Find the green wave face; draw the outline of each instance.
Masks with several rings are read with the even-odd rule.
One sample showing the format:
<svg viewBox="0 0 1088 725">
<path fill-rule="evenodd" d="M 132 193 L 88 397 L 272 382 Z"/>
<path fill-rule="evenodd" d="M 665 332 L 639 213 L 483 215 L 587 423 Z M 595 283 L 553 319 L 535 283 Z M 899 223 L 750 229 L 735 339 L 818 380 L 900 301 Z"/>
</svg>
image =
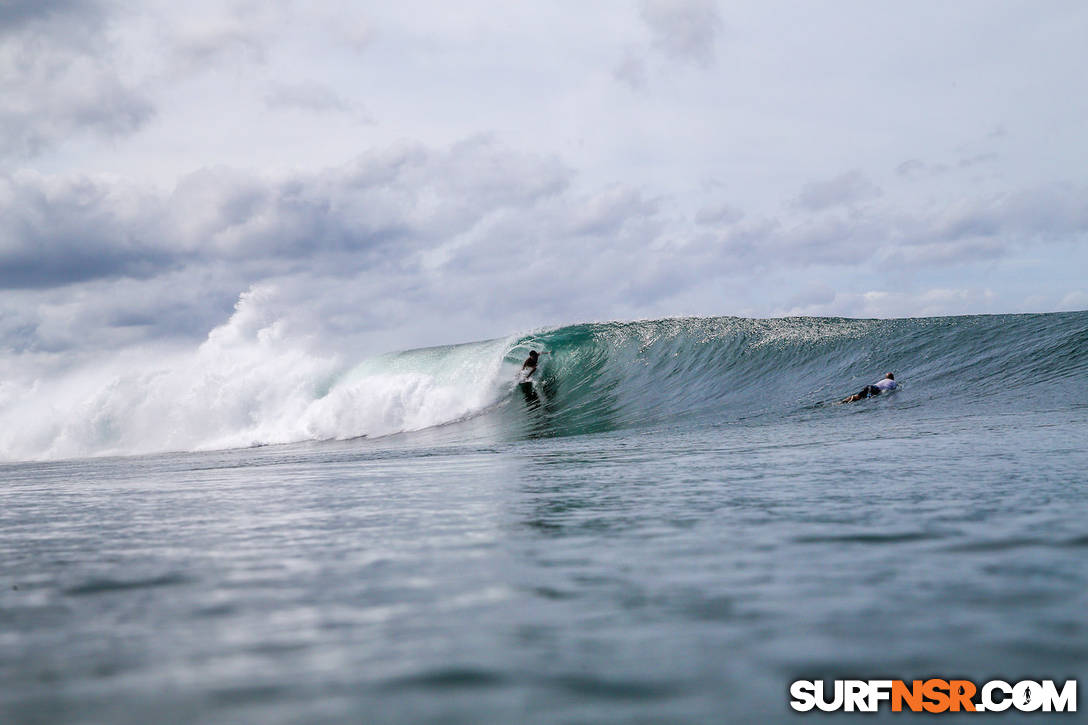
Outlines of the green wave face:
<svg viewBox="0 0 1088 725">
<path fill-rule="evenodd" d="M 529 435 L 567 435 L 673 422 L 710 424 L 757 417 L 786 415 L 836 401 L 893 371 L 901 385 L 896 402 L 987 405 L 1005 405 L 1031 388 L 1033 400 L 1085 398 L 1080 380 L 1088 367 L 1088 313 L 879 320 L 828 318 L 749 319 L 737 318 L 688 318 L 638 322 L 581 324 L 520 337 L 505 354 L 506 365 L 514 370 L 530 349 L 546 350 L 533 391 L 512 391 L 513 403 L 523 396 L 526 419 L 520 430 Z"/>
</svg>

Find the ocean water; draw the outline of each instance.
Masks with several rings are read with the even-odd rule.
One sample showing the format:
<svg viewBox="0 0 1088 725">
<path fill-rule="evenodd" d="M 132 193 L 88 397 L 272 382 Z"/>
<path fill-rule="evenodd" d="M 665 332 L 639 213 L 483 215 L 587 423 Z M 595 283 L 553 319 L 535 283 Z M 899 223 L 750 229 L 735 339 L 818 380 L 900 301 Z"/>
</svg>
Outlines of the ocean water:
<svg viewBox="0 0 1088 725">
<path fill-rule="evenodd" d="M 131 371 L 87 392 L 68 409 L 49 406 L 15 426 L 26 400 L 4 398 L 0 478 L 0 723 L 672 723 L 793 721 L 787 688 L 793 679 L 1080 679 L 1088 674 L 1088 313 L 895 320 L 717 318 L 579 325 L 483 343 L 396 353 L 351 365 L 294 360 L 305 381 L 273 367 L 284 390 L 266 390 L 221 373 Z M 833 403 L 892 370 L 902 385 L 898 392 L 844 406 Z M 548 349 L 536 387 L 523 391 L 512 380 L 528 348 Z"/>
</svg>

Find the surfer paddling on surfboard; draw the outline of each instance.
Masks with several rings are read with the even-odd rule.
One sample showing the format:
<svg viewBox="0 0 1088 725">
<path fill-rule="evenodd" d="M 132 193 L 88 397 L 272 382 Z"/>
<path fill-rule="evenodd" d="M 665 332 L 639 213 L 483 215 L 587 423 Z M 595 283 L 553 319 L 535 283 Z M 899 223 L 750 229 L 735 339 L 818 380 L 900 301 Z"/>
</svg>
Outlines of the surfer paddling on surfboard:
<svg viewBox="0 0 1088 725">
<path fill-rule="evenodd" d="M 873 396 L 879 395 L 883 392 L 895 390 L 897 386 L 893 373 L 888 372 L 883 379 L 872 385 L 868 385 L 859 392 L 840 401 L 842 403 L 846 403 L 855 402 Z"/>
</svg>

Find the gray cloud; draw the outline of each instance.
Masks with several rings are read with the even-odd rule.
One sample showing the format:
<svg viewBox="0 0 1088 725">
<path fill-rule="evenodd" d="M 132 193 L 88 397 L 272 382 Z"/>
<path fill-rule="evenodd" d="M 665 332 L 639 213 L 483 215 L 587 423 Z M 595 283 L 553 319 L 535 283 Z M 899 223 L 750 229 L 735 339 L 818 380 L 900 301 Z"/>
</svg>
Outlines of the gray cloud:
<svg viewBox="0 0 1088 725">
<path fill-rule="evenodd" d="M 248 283 L 244 276 L 225 266 L 193 264 L 145 278 L 102 278 L 59 289 L 23 289 L 6 291 L 0 306 L 0 350 L 20 355 L 47 354 L 69 357 L 170 339 L 200 340 L 229 315 L 240 289 L 245 289 Z"/>
<path fill-rule="evenodd" d="M 223 29 L 198 33 L 190 33 L 176 38 L 174 49 L 174 60 L 180 71 L 191 73 L 210 70 L 216 66 L 236 58 L 246 61 L 260 63 L 266 59 L 267 48 L 260 36 L 241 29 Z"/>
<path fill-rule="evenodd" d="M 220 64 L 235 61 L 262 63 L 267 59 L 269 43 L 268 35 L 261 26 L 262 12 L 248 12 L 244 8 L 226 6 L 217 13 L 207 13 L 199 18 L 200 22 L 185 22 L 169 30 L 168 40 L 172 59 L 177 69 L 183 72 L 197 72 L 209 70 Z"/>
<path fill-rule="evenodd" d="M 613 77 L 618 81 L 628 86 L 634 90 L 640 90 L 646 87 L 647 81 L 646 63 L 642 58 L 629 51 L 613 70 Z"/>
<path fill-rule="evenodd" d="M 787 302 L 788 307 L 796 309 L 804 309 L 831 304 L 836 299 L 836 291 L 826 285 L 820 284 L 810 284 L 802 291 L 793 295 Z"/>
<path fill-rule="evenodd" d="M 942 163 L 931 163 L 916 159 L 910 159 L 901 163 L 896 167 L 895 171 L 898 176 L 908 179 L 915 179 L 940 176 L 949 172 L 954 164 Z M 991 152 L 986 152 L 960 158 L 954 165 L 960 169 L 968 169 L 979 166 L 993 164 L 1000 159 L 999 153 Z M 987 138 L 993 138 L 992 134 Z"/>
<path fill-rule="evenodd" d="M 882 190 L 874 184 L 858 170 L 852 170 L 828 180 L 811 182 L 804 186 L 793 203 L 796 207 L 811 211 L 817 211 L 840 205 L 852 204 L 871 200 L 882 196 Z"/>
<path fill-rule="evenodd" d="M 724 27 L 716 5 L 712 0 L 642 0 L 640 4 L 641 14 L 652 34 L 654 46 L 668 56 L 675 59 L 691 61 L 708 67 L 714 60 L 716 43 Z"/>
<path fill-rule="evenodd" d="M 932 266 L 945 266 L 955 264 L 977 263 L 997 259 L 1008 254 L 1010 245 L 1001 241 L 970 235 L 961 238 L 957 238 L 927 242 L 908 246 L 901 246 L 889 249 L 883 258 L 883 262 L 890 265 L 915 267 Z"/>
<path fill-rule="evenodd" d="M 746 268 L 802 269 L 816 264 L 858 269 L 871 265 L 905 268 L 943 267 L 952 264 L 969 265 L 1005 257 L 1017 250 L 1047 244 L 1060 244 L 1088 233 L 1088 196 L 1081 186 L 1049 183 L 1012 193 L 959 198 L 935 209 L 921 208 L 909 212 L 887 205 L 846 212 L 841 210 L 795 219 L 749 219 L 726 227 L 707 237 L 705 245 L 719 250 L 720 256 Z M 707 259 L 704 269 L 713 268 L 716 262 Z"/>
<path fill-rule="evenodd" d="M 141 91 L 122 79 L 112 55 L 111 47 L 104 36 L 105 17 L 101 3 L 69 0 L 37 3 L 19 2 L 5 4 L 0 12 L 0 156 L 31 157 L 71 136 L 89 132 L 110 137 L 127 135 L 139 129 L 152 117 L 154 110 L 149 98 Z"/>
<path fill-rule="evenodd" d="M 743 210 L 729 203 L 719 203 L 719 204 L 701 208 L 696 214 L 695 221 L 701 225 L 725 225 L 732 224 L 741 220 L 744 216 Z"/>
<path fill-rule="evenodd" d="M 280 289 L 278 313 L 299 329 L 334 329 L 346 336 L 370 335 L 372 343 L 386 332 L 424 345 L 425 335 L 450 335 L 449 319 L 456 316 L 461 334 L 495 334 L 486 328 L 504 318 L 508 324 L 537 325 L 542 317 L 559 321 L 577 305 L 594 305 L 603 279 L 631 279 L 644 262 L 632 251 L 645 248 L 656 234 L 658 200 L 618 185 L 588 196 L 568 190 L 569 171 L 550 159 L 517 154 L 484 139 L 473 139 L 440 151 L 410 145 L 367 155 L 341 168 L 273 181 L 226 169 L 208 169 L 183 178 L 169 196 L 148 195 L 107 180 L 59 180 L 27 174 L 3 180 L 0 193 L 0 284 L 22 299 L 56 300 L 19 305 L 0 328 L 0 345 L 10 350 L 53 352 L 181 335 L 199 337 L 223 318 L 223 304 L 257 282 Z M 522 299 L 527 288 L 539 295 L 535 306 L 511 305 L 502 301 Z M 571 265 L 588 245 L 597 250 L 590 264 Z M 443 315 L 420 314 L 438 308 Z"/>
<path fill-rule="evenodd" d="M 909 177 L 919 173 L 926 169 L 926 164 L 918 159 L 910 159 L 899 164 L 896 168 L 896 173 L 901 176 Z"/>
<path fill-rule="evenodd" d="M 617 233 L 621 227 L 630 222 L 653 216 L 657 213 L 659 206 L 658 201 L 644 198 L 640 191 L 622 186 L 615 186 L 584 200 L 572 212 L 569 227 L 570 232 L 577 235 L 607 235 Z"/>
<path fill-rule="evenodd" d="M 105 4 L 102 0 L 5 0 L 0 6 L 0 35 L 21 31 L 30 26 L 36 26 L 40 28 L 45 25 L 98 23 L 104 14 Z"/>
<path fill-rule="evenodd" d="M 509 208 L 525 210 L 565 188 L 567 172 L 557 163 L 504 151 L 485 140 L 473 140 L 439 153 L 416 146 L 365 156 L 348 166 L 316 174 L 300 174 L 275 182 L 227 169 L 206 169 L 183 178 L 169 197 L 161 198 L 85 177 L 58 181 L 28 174 L 0 180 L 0 285 L 9 289 L 56 286 L 106 277 L 147 277 L 199 260 L 228 260 L 252 269 L 255 277 L 289 260 L 323 261 L 345 272 L 387 263 L 468 232 L 488 216 Z M 622 215 L 627 196 L 588 204 L 595 224 L 609 224 Z"/>
<path fill-rule="evenodd" d="M 107 184 L 84 178 L 56 181 L 34 176 L 0 179 L 0 286 L 10 289 L 56 286 L 106 276 L 149 276 L 169 263 L 171 255 L 152 241 L 145 210 L 125 213 L 116 208 L 117 200 Z"/>
<path fill-rule="evenodd" d="M 895 170 L 898 176 L 909 179 L 940 175 L 946 173 L 950 168 L 945 164 L 932 164 L 916 159 L 910 159 L 899 164 Z"/>
<path fill-rule="evenodd" d="M 265 97 L 266 104 L 269 108 L 278 109 L 295 109 L 318 112 L 348 112 L 352 110 L 350 105 L 329 86 L 311 80 L 292 84 L 281 83 L 273 85 Z"/>
<path fill-rule="evenodd" d="M 1010 193 L 996 195 L 958 206 L 941 221 L 937 228 L 939 237 L 945 239 L 968 237 L 1012 237 L 1025 242 L 1071 238 L 1088 230 L 1088 197 L 1084 188 L 1068 184 L 1050 183 Z"/>
<path fill-rule="evenodd" d="M 575 319 L 648 315 L 685 289 L 715 300 L 715 288 L 758 276 L 833 267 L 846 274 L 973 263 L 1009 255 L 1013 250 L 1088 233 L 1088 198 L 1078 186 L 1046 185 L 1011 194 L 963 198 L 936 209 L 903 210 L 884 203 L 767 218 L 728 205 L 710 205 L 691 218 L 661 213 L 672 202 L 624 184 L 587 191 L 571 185 L 571 171 L 551 158 L 516 153 L 483 136 L 441 150 L 409 144 L 371 152 L 341 167 L 273 179 L 225 168 L 208 168 L 182 178 L 168 195 L 149 192 L 109 179 L 50 177 L 25 173 L 0 178 L 0 285 L 21 302 L 0 310 L 0 347 L 43 353 L 181 336 L 198 339 L 223 320 L 237 294 L 256 285 L 279 291 L 261 297 L 273 317 L 281 317 L 297 330 L 325 330 L 336 342 L 368 336 L 369 345 L 435 344 Z M 828 305 L 825 288 L 813 285 L 821 294 L 795 296 L 785 309 Z M 533 304 L 524 306 L 526 290 L 532 290 Z"/>
<path fill-rule="evenodd" d="M 959 168 L 968 168 L 985 164 L 990 164 L 996 161 L 1000 158 L 998 154 L 993 152 L 988 152 L 974 155 L 969 157 L 962 158 L 958 163 Z"/>
</svg>

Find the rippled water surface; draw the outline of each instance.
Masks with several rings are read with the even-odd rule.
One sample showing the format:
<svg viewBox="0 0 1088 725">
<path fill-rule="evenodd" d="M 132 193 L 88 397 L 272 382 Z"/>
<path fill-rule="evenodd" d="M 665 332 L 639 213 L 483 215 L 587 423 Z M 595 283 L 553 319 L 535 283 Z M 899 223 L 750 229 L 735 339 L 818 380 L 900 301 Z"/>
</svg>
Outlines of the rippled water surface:
<svg viewBox="0 0 1088 725">
<path fill-rule="evenodd" d="M 639 722 L 777 721 L 791 719 L 787 683 L 798 677 L 1084 678 L 1088 661 L 1088 453 L 1088 406 L 1037 398 L 997 410 L 946 409 L 909 391 L 854 406 L 803 408 L 776 420 L 650 427 L 541 439 L 505 440 L 433 432 L 383 439 L 144 457 L 4 465 L 0 470 L 0 717 L 4 723 Z"/>
</svg>

